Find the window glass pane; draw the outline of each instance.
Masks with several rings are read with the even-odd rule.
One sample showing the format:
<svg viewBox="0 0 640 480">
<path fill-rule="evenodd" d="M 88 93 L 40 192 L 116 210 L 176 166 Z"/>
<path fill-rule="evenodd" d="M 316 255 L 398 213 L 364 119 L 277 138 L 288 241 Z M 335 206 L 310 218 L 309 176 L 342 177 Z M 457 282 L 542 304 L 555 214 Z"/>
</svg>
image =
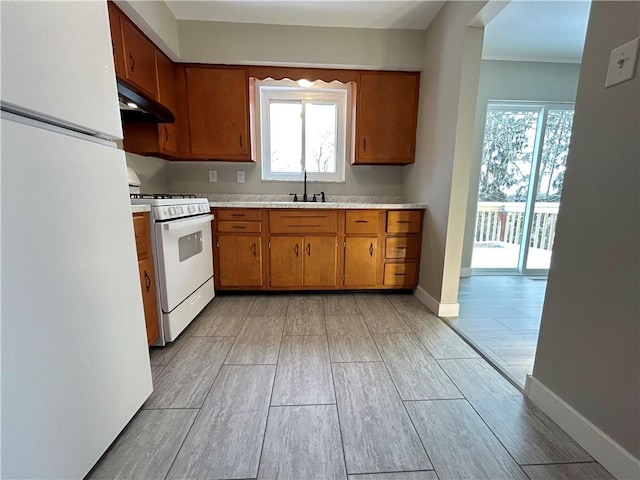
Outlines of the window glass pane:
<svg viewBox="0 0 640 480">
<path fill-rule="evenodd" d="M 538 185 L 537 200 L 545 202 L 555 202 L 559 201 L 563 183 L 572 129 L 573 111 L 569 110 L 548 110 L 547 121 L 543 144 Z"/>
<path fill-rule="evenodd" d="M 306 168 L 308 172 L 322 172 L 335 173 L 337 169 L 336 160 L 336 151 L 337 129 L 336 122 L 337 106 L 334 104 L 321 104 L 307 103 L 305 106 L 305 158 Z"/>
<path fill-rule="evenodd" d="M 269 106 L 270 124 L 271 171 L 281 173 L 298 173 L 302 172 L 302 168 L 301 164 L 302 158 L 302 104 L 291 102 L 282 103 L 278 102 L 271 102 Z"/>
</svg>

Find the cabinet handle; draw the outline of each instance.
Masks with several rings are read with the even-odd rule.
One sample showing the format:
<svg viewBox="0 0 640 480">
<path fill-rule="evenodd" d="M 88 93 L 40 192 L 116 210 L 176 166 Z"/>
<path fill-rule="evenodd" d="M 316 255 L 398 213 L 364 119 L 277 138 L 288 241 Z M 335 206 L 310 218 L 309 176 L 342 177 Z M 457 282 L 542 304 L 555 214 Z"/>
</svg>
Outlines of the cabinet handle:
<svg viewBox="0 0 640 480">
<path fill-rule="evenodd" d="M 408 274 L 404 273 L 394 273 L 395 276 L 405 276 Z"/>
<path fill-rule="evenodd" d="M 244 229 L 247 227 L 245 226 L 237 226 L 235 225 L 231 227 L 234 229 Z"/>
<path fill-rule="evenodd" d="M 166 126 L 162 127 L 164 128 L 164 136 L 165 142 L 167 142 L 169 138 L 169 134 L 168 130 Z"/>
<path fill-rule="evenodd" d="M 355 223 L 368 223 L 368 221 L 366 220 L 356 220 Z"/>
<path fill-rule="evenodd" d="M 254 256 L 257 256 L 257 247 L 255 242 L 254 242 L 251 249 Z"/>
<path fill-rule="evenodd" d="M 296 256 L 298 257 L 299 255 L 299 245 L 296 243 L 294 250 Z"/>
<path fill-rule="evenodd" d="M 309 257 L 311 254 L 311 247 L 309 242 L 306 248 L 306 250 Z"/>
<path fill-rule="evenodd" d="M 398 249 L 405 250 L 409 247 L 403 246 L 396 246 L 395 248 Z"/>
<path fill-rule="evenodd" d="M 129 53 L 130 67 L 131 72 L 133 72 L 135 67 L 135 60 L 131 53 Z"/>
<path fill-rule="evenodd" d="M 236 217 L 244 217 L 245 215 L 246 214 L 238 213 L 235 213 L 231 214 L 231 216 Z"/>
<path fill-rule="evenodd" d="M 371 242 L 369 249 L 370 256 L 373 256 L 373 252 L 374 248 L 372 243 Z"/>
<path fill-rule="evenodd" d="M 366 151 L 366 137 L 364 137 L 363 140 L 363 151 Z"/>
<path fill-rule="evenodd" d="M 147 293 L 149 293 L 151 284 L 151 280 L 146 270 L 145 270 L 144 274 L 145 280 L 145 288 Z"/>
<path fill-rule="evenodd" d="M 408 220 L 398 220 L 398 223 L 407 224 L 412 222 Z"/>
<path fill-rule="evenodd" d="M 241 133 L 239 136 L 239 142 L 241 149 L 243 146 L 243 136 Z"/>
</svg>

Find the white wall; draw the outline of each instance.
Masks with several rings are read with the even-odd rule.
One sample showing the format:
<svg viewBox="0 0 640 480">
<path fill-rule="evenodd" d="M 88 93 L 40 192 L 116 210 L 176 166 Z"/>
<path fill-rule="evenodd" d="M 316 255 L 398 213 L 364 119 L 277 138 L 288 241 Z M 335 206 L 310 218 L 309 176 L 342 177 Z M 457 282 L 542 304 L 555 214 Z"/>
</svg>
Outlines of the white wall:
<svg viewBox="0 0 640 480">
<path fill-rule="evenodd" d="M 261 177 L 261 165 L 250 163 L 208 162 L 167 162 L 168 192 L 263 194 L 274 194 L 303 193 L 303 182 L 262 182 Z M 402 167 L 392 166 L 381 167 L 351 166 L 347 164 L 345 183 L 308 183 L 308 192 L 315 193 L 323 191 L 328 195 L 370 195 L 401 196 L 403 191 L 403 182 Z M 218 183 L 208 183 L 208 169 L 217 169 Z M 245 183 L 241 184 L 236 182 L 236 173 L 239 169 L 245 171 Z"/>
<path fill-rule="evenodd" d="M 610 88 L 604 88 L 610 50 L 640 36 L 640 2 L 603 2 L 597 1 L 592 4 L 577 95 L 573 131 L 559 212 L 553 258 L 549 275 L 533 376 L 634 456 L 640 458 L 640 184 L 640 72 L 637 66 L 634 79 Z"/>
<path fill-rule="evenodd" d="M 580 65 L 575 64 L 501 61 L 482 61 L 480 72 L 472 151 L 467 212 L 462 261 L 462 269 L 468 269 L 471 265 L 475 224 L 483 139 L 487 104 L 489 100 L 575 102 Z"/>
<path fill-rule="evenodd" d="M 131 167 L 135 171 L 139 178 L 141 183 L 140 188 L 142 193 L 164 193 L 169 192 L 169 185 L 168 170 L 167 166 L 169 162 L 159 158 L 142 156 L 131 153 L 125 152 L 127 166 Z"/>
<path fill-rule="evenodd" d="M 168 56 L 175 61 L 179 60 L 180 56 L 180 49 L 178 29 L 178 23 L 172 13 L 163 1 L 118 0 L 114 0 L 117 6 L 121 8 L 126 15 Z"/>
<path fill-rule="evenodd" d="M 447 2 L 427 30 L 421 84 L 416 155 L 416 163 L 405 168 L 405 200 L 412 202 L 426 202 L 429 206 L 425 219 L 419 287 L 437 302 L 455 304 L 457 300 L 458 276 L 462 251 L 462 241 L 468 181 L 465 176 L 465 167 L 470 151 L 465 153 L 465 141 L 469 145 L 471 141 L 471 129 L 475 108 L 475 91 L 478 76 L 482 37 L 480 29 L 467 26 L 483 7 L 486 2 Z M 452 276 L 451 267 L 455 272 Z"/>
<path fill-rule="evenodd" d="M 197 21 L 179 21 L 181 61 L 199 63 L 328 66 L 347 68 L 355 67 L 417 70 L 422 66 L 425 32 L 416 30 L 393 30 L 273 25 Z"/>
</svg>

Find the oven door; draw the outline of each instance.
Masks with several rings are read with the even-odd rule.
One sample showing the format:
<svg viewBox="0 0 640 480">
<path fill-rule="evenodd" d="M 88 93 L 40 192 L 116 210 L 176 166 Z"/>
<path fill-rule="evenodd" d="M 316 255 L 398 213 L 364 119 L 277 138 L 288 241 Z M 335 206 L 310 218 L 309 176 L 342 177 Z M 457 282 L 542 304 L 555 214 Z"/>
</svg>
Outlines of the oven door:
<svg viewBox="0 0 640 480">
<path fill-rule="evenodd" d="M 213 277 L 212 240 L 211 225 L 212 215 L 203 215 L 189 218 L 156 223 L 154 227 L 156 243 L 157 267 L 157 274 L 159 282 L 161 305 L 164 313 L 170 312 L 209 279 Z"/>
</svg>

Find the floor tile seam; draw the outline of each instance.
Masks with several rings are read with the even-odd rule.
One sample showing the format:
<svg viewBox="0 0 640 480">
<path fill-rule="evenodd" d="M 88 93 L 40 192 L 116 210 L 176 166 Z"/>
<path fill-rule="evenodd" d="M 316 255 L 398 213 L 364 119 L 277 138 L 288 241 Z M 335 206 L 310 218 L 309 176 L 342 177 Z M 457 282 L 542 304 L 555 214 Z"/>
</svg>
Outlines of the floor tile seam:
<svg viewBox="0 0 640 480">
<path fill-rule="evenodd" d="M 355 360 L 357 361 L 346 361 L 340 362 L 332 361 L 329 363 L 334 364 L 343 364 L 362 363 L 383 363 L 383 361 L 381 360 L 373 360 L 361 361 Z"/>
<path fill-rule="evenodd" d="M 276 363 L 223 363 L 222 367 L 223 366 L 260 366 L 269 365 L 274 366 L 278 364 Z"/>
<path fill-rule="evenodd" d="M 338 428 L 340 436 L 340 443 L 342 451 L 343 462 L 344 468 L 345 478 L 347 478 L 349 474 L 348 469 L 346 458 L 346 451 L 344 445 L 344 439 L 342 423 L 340 417 L 340 409 L 338 399 L 338 395 L 335 383 L 335 378 L 333 366 L 330 361 L 330 368 L 332 381 L 333 385 L 334 393 L 336 400 L 335 408 L 338 424 Z"/>
<path fill-rule="evenodd" d="M 589 461 L 559 461 L 561 462 L 556 461 L 549 463 L 526 463 L 520 464 L 521 467 L 538 466 L 545 466 L 564 465 L 585 464 L 589 465 L 592 464 L 596 464 L 602 466 L 598 461 L 594 459 L 595 460 Z"/>
<path fill-rule="evenodd" d="M 460 397 L 441 398 L 423 399 L 403 399 L 401 400 L 405 403 L 412 402 L 437 402 L 442 401 L 463 400 L 468 400 L 464 397 L 462 396 Z"/>
<path fill-rule="evenodd" d="M 466 394 L 447 371 L 440 363 L 441 361 L 458 360 L 481 360 L 478 358 L 463 358 L 461 359 L 436 359 L 440 367 L 458 390 L 462 394 L 464 398 L 470 401 L 470 397 Z M 502 396 L 519 396 L 526 397 L 524 393 L 517 388 L 518 392 L 511 394 L 505 394 Z M 488 400 L 496 397 L 486 397 Z M 504 379 L 504 375 L 500 375 L 503 377 Z M 508 382 L 512 384 L 514 382 Z"/>
<path fill-rule="evenodd" d="M 157 411 L 174 410 L 178 411 L 185 410 L 194 410 L 198 411 L 202 408 L 200 407 L 159 407 L 148 408 L 142 407 L 141 407 L 139 411 Z"/>
<path fill-rule="evenodd" d="M 384 368 L 388 375 L 391 382 L 394 387 L 403 410 L 408 418 L 413 430 L 421 445 L 426 456 L 428 461 L 432 468 L 435 468 L 434 463 L 433 463 L 424 443 L 418 432 L 416 427 L 403 401 L 397 385 L 391 374 L 383 356 L 374 338 L 374 344 L 382 361 Z"/>
<path fill-rule="evenodd" d="M 262 434 L 262 440 L 261 444 L 260 453 L 257 464 L 256 474 L 254 478 L 258 479 L 260 472 L 260 468 L 264 451 L 266 437 L 266 433 L 269 423 L 269 419 L 275 383 L 277 376 L 277 363 L 275 366 L 273 378 L 271 385 L 271 389 L 269 397 L 269 401 L 267 407 L 267 414 L 264 426 L 264 430 Z M 280 353 L 281 343 L 280 344 L 278 352 L 278 358 Z"/>
<path fill-rule="evenodd" d="M 489 431 L 495 438 L 520 469 L 527 478 L 528 476 L 518 461 L 512 453 L 510 449 L 506 446 L 495 431 L 491 427 L 480 413 L 473 404 L 471 400 L 467 398 L 466 400 L 467 402 L 478 417 L 482 422 L 487 427 Z"/>
<path fill-rule="evenodd" d="M 435 472 L 435 468 L 430 469 L 412 470 L 402 470 L 386 471 L 382 472 L 378 471 L 372 472 L 361 472 L 357 473 L 349 474 L 350 476 L 371 475 L 384 475 L 389 474 L 410 473 L 431 472 Z"/>
<path fill-rule="evenodd" d="M 301 404 L 271 404 L 270 403 L 269 408 L 278 408 L 299 407 L 305 407 L 324 406 L 337 405 L 337 401 L 333 403 L 323 403 Z"/>
<path fill-rule="evenodd" d="M 454 332 L 482 359 L 488 363 L 490 367 L 496 371 L 517 389 L 520 393 L 524 395 L 524 389 L 520 385 L 498 366 L 498 364 L 492 360 L 464 335 L 448 322 L 445 320 L 439 319 L 444 323 Z M 467 359 L 465 358 L 454 358 L 440 359 L 436 358 L 437 361 L 445 360 Z"/>
</svg>

